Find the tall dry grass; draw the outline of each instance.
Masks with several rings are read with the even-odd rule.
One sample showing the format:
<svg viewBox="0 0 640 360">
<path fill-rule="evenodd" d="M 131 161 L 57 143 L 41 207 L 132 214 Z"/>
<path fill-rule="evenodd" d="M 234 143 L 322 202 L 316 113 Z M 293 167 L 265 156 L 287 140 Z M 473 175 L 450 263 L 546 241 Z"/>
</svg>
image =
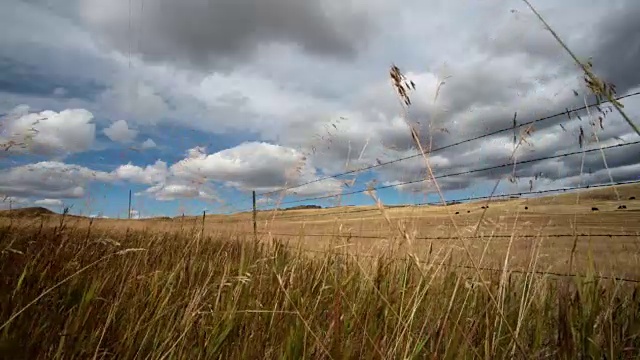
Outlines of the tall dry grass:
<svg viewBox="0 0 640 360">
<path fill-rule="evenodd" d="M 0 270 L 3 275 L 0 290 L 0 354 L 6 359 L 103 358 L 203 359 L 258 358 L 373 358 L 384 359 L 429 358 L 631 358 L 640 356 L 640 311 L 639 286 L 591 278 L 559 280 L 532 274 L 514 275 L 505 267 L 503 274 L 484 274 L 485 284 L 479 284 L 477 273 L 449 272 L 437 262 L 420 263 L 410 256 L 398 261 L 384 256 L 371 260 L 334 251 L 312 257 L 277 242 L 272 246 L 241 238 L 203 238 L 197 229 L 172 233 L 105 231 L 62 226 L 43 228 L 20 222 L 0 228 Z"/>
</svg>

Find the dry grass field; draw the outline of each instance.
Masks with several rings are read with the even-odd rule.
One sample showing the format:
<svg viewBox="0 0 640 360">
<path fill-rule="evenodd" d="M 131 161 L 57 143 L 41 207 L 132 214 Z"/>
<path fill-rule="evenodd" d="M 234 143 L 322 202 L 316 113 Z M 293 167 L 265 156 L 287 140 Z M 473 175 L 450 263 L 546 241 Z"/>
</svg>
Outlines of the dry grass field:
<svg viewBox="0 0 640 360">
<path fill-rule="evenodd" d="M 202 217 L 136 220 L 93 219 L 56 215 L 32 209 L 3 212 L 0 217 L 0 272 L 0 357 L 9 359 L 98 358 L 204 359 L 215 358 L 334 358 L 511 358 L 637 358 L 640 354 L 640 291 L 638 266 L 640 202 L 628 199 L 639 192 L 640 186 L 619 186 L 620 202 L 610 188 L 582 192 L 579 206 L 575 194 L 529 199 L 490 202 L 475 238 L 470 238 L 487 202 L 414 208 L 366 208 L 355 207 L 259 214 L 259 241 L 252 236 L 251 214 L 206 217 L 203 226 Z M 579 273 L 574 277 L 556 275 L 569 272 Z M 622 201 L 627 209 L 617 210 Z"/>
<path fill-rule="evenodd" d="M 449 249 L 448 262 L 469 265 L 465 244 L 476 262 L 481 260 L 484 267 L 501 269 L 508 254 L 508 266 L 514 270 L 527 270 L 533 250 L 538 254 L 538 270 L 563 273 L 585 271 L 592 265 L 596 272 L 608 276 L 640 278 L 640 184 L 611 187 L 526 199 L 482 201 L 445 206 L 393 207 L 360 206 L 319 209 L 258 212 L 257 221 L 260 241 L 283 241 L 289 246 L 313 252 L 339 251 L 368 256 L 376 256 L 391 251 L 396 255 L 413 254 L 423 260 L 434 257 L 441 261 Z M 233 215 L 206 215 L 204 225 L 201 217 L 131 220 L 93 219 L 69 217 L 67 223 L 86 228 L 90 225 L 95 229 L 141 230 L 171 232 L 188 229 L 204 231 L 205 235 L 229 237 L 242 236 L 253 237 L 252 213 Z M 20 213 L 16 213 L 16 218 L 36 224 L 42 221 L 54 227 L 61 219 L 54 215 L 20 217 Z M 568 267 L 573 256 L 572 269 Z"/>
</svg>

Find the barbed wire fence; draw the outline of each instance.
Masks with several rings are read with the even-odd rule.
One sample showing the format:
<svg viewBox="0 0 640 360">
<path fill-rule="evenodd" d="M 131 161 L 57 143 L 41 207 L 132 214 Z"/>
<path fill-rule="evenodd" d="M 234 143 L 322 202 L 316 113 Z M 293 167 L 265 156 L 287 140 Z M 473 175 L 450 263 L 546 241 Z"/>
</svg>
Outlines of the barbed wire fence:
<svg viewBox="0 0 640 360">
<path fill-rule="evenodd" d="M 432 149 L 427 153 L 430 155 L 448 149 L 468 143 L 489 137 L 548 121 L 562 116 L 566 116 L 571 120 L 571 114 L 591 108 L 601 106 L 609 101 L 602 101 L 572 109 L 565 109 L 565 111 L 528 121 L 514 124 L 508 127 L 503 128 L 477 136 Z M 258 196 L 267 196 L 298 188 L 315 183 L 348 175 L 364 172 L 373 169 L 416 158 L 423 156 L 419 151 L 415 154 L 398 158 L 388 161 L 382 162 L 364 167 L 350 170 L 335 174 L 322 177 L 295 185 L 286 186 L 281 189 L 265 192 Z M 634 97 L 640 95 L 640 91 L 638 91 L 614 98 L 618 100 Z"/>
<path fill-rule="evenodd" d="M 269 219 L 259 219 L 259 213 L 272 212 L 270 217 L 272 221 L 307 221 L 320 218 L 338 218 L 355 214 L 365 215 L 379 213 L 381 209 L 374 207 L 355 209 L 348 207 L 341 211 L 325 211 L 307 212 L 303 214 L 275 215 L 287 210 L 278 207 L 285 205 L 298 204 L 330 199 L 341 199 L 348 196 L 444 179 L 498 170 L 514 166 L 514 161 L 509 161 L 501 164 L 436 175 L 431 178 L 424 178 L 384 185 L 374 186 L 332 194 L 295 199 L 279 202 L 276 209 L 260 209 L 257 203 L 257 198 L 265 199 L 272 195 L 280 195 L 284 197 L 291 194 L 291 190 L 298 189 L 315 183 L 361 173 L 424 156 L 430 156 L 435 153 L 503 133 L 545 122 L 564 116 L 573 121 L 572 114 L 579 118 L 578 112 L 594 107 L 598 108 L 609 101 L 600 101 L 574 109 L 570 109 L 547 116 L 520 123 L 515 122 L 510 126 L 446 145 L 434 148 L 424 154 L 420 152 L 410 155 L 334 174 L 324 176 L 308 181 L 285 186 L 279 189 L 260 193 L 252 192 L 252 208 L 240 208 L 232 205 L 236 210 L 222 215 L 232 215 L 251 211 L 252 232 L 233 231 L 237 234 L 252 235 L 257 239 L 263 236 L 278 237 L 344 237 L 382 240 L 389 239 L 390 235 L 371 235 L 359 233 L 338 234 L 334 233 L 295 233 L 264 231 L 259 231 L 257 222 Z M 417 203 L 401 206 L 405 208 L 416 208 L 427 205 L 450 205 L 479 200 L 489 200 L 505 198 L 520 198 L 544 194 L 559 193 L 584 189 L 591 189 L 640 183 L 640 179 L 635 180 L 602 183 L 549 189 L 464 197 L 447 200 L 445 204 L 439 201 Z M 595 152 L 603 152 L 611 149 L 631 147 L 640 144 L 640 140 L 587 149 L 580 143 L 581 150 L 536 158 L 516 161 L 519 166 L 538 162 L 587 154 Z M 574 233 L 568 234 L 548 234 L 543 237 L 556 238 L 601 237 L 640 238 L 638 233 Z M 534 273 L 540 275 L 563 277 L 583 276 L 576 273 L 563 273 L 544 271 L 528 271 L 510 270 L 511 273 Z M 456 236 L 415 236 L 415 240 L 435 241 L 456 239 Z M 225 217 L 220 219 L 220 224 L 247 223 L 247 218 L 229 218 Z M 600 276 L 596 278 L 638 283 L 640 280 L 608 276 Z M 640 95 L 639 91 L 622 96 L 616 97 L 615 101 Z M 328 254 L 330 251 L 324 251 L 291 247 L 302 251 Z M 478 270 L 501 273 L 504 269 L 482 268 Z M 513 235 L 491 234 L 492 238 L 507 238 Z M 457 268 L 472 268 L 465 265 L 446 264 L 446 266 Z M 522 238 L 533 238 L 541 235 L 518 235 Z M 467 236 L 472 240 L 483 236 Z M 358 254 L 359 257 L 369 257 L 365 254 Z M 560 120 L 557 124 L 564 128 Z"/>
<path fill-rule="evenodd" d="M 632 180 L 630 181 L 621 181 L 612 183 L 594 184 L 541 190 L 500 194 L 465 197 L 461 198 L 454 198 L 447 202 L 452 204 L 471 201 L 497 198 L 514 197 L 519 197 L 552 193 L 565 193 L 563 192 L 585 189 L 592 189 L 606 187 L 640 183 L 640 180 Z M 430 179 L 421 179 L 393 184 L 367 188 L 354 191 L 346 192 L 335 195 L 327 195 L 294 200 L 279 203 L 282 205 L 298 203 L 346 196 L 351 195 L 392 188 L 423 182 L 430 181 Z M 605 147 L 544 157 L 522 161 L 517 164 L 523 164 L 537 162 L 545 160 L 560 158 L 603 150 L 618 148 L 640 144 L 640 141 L 626 143 L 613 145 Z M 365 209 L 348 210 L 337 212 L 320 212 L 313 214 L 307 214 L 289 215 L 274 217 L 274 219 L 283 220 L 288 220 L 296 218 L 309 218 L 326 216 L 331 215 L 340 215 L 370 212 L 378 212 L 378 208 L 369 208 Z M 508 167 L 513 165 L 513 162 L 503 164 L 460 172 L 435 176 L 435 180 L 456 176 L 465 175 Z M 424 202 L 403 206 L 406 207 L 417 207 L 427 205 L 441 205 L 441 202 L 436 201 L 432 202 Z M 226 219 L 225 222 L 242 222 L 247 220 L 239 219 Z M 256 206 L 255 210 L 259 211 Z"/>
<path fill-rule="evenodd" d="M 573 114 L 579 118 L 578 112 L 593 107 L 599 108 L 608 101 L 598 102 L 572 109 L 568 109 L 551 115 L 520 123 L 467 139 L 431 149 L 426 155 L 430 156 L 434 153 L 509 131 L 515 131 L 516 129 L 541 123 L 566 115 L 570 121 Z M 257 194 L 259 198 L 265 198 L 271 195 L 282 194 L 286 195 L 289 191 L 326 180 L 335 179 L 348 175 L 356 174 L 423 156 L 419 151 L 414 154 L 390 160 L 359 168 L 321 177 L 308 181 L 283 187 L 279 189 Z M 535 159 L 517 161 L 519 165 L 575 155 L 640 144 L 640 140 L 630 143 L 617 144 L 612 146 L 590 149 Z M 285 205 L 327 199 L 337 198 L 365 192 L 369 189 L 362 189 L 353 191 L 285 201 L 278 204 Z M 450 177 L 464 175 L 493 170 L 513 166 L 512 161 L 498 166 L 475 169 L 462 172 L 435 176 L 435 180 Z M 427 178 L 376 187 L 372 190 L 380 190 L 431 181 Z M 235 210 L 227 213 L 228 214 L 251 211 L 251 207 L 240 208 L 235 204 L 231 204 Z M 640 95 L 640 91 L 614 98 L 620 100 Z"/>
<path fill-rule="evenodd" d="M 629 283 L 640 283 L 640 279 L 636 279 L 625 277 L 602 275 L 590 275 L 578 273 L 567 273 L 551 271 L 509 269 L 505 270 L 510 274 L 547 276 L 556 277 L 578 277 L 583 278 L 590 277 L 599 280 L 611 280 Z M 437 266 L 445 268 L 459 269 L 476 270 L 495 273 L 504 273 L 505 269 L 499 269 L 481 266 L 475 267 L 469 265 L 455 264 L 440 262 L 435 265 L 424 260 L 413 258 L 412 260 L 422 264 Z M 323 255 L 344 255 L 375 260 L 380 259 L 380 256 L 361 254 L 355 255 L 323 250 L 307 249 L 299 247 L 295 247 L 288 245 L 282 245 L 292 250 L 301 251 L 309 253 L 315 253 Z M 408 258 L 392 257 L 387 259 L 395 262 L 402 261 L 406 261 Z"/>
</svg>

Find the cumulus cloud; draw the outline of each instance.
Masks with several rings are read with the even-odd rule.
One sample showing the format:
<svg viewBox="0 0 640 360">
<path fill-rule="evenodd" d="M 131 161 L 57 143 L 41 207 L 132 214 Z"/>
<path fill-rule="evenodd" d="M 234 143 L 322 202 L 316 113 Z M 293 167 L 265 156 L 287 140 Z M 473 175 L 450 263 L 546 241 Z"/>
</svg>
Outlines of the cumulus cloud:
<svg viewBox="0 0 640 360">
<path fill-rule="evenodd" d="M 59 207 L 63 205 L 63 204 L 62 200 L 58 199 L 42 199 L 34 201 L 35 206 L 36 205 L 46 206 L 55 207 Z"/>
<path fill-rule="evenodd" d="M 117 179 L 151 186 L 141 193 L 151 195 L 158 200 L 172 200 L 182 198 L 196 198 L 221 201 L 215 187 L 226 186 L 245 191 L 255 190 L 260 192 L 278 190 L 285 186 L 298 185 L 317 179 L 319 175 L 315 167 L 308 163 L 305 156 L 294 149 L 266 143 L 249 142 L 208 155 L 204 147 L 193 148 L 188 150 L 184 159 L 170 166 L 159 160 L 154 164 L 143 167 L 130 164 L 122 165 L 111 173 Z M 331 193 L 339 193 L 343 185 L 339 180 L 329 179 L 330 180 L 304 185 L 288 193 L 306 196 Z"/>
<path fill-rule="evenodd" d="M 199 183 L 175 176 L 170 171 L 166 162 L 159 160 L 155 164 L 142 167 L 129 164 L 120 166 L 113 171 L 113 176 L 119 180 L 122 180 L 140 184 L 151 185 L 148 189 L 136 195 L 147 194 L 153 197 L 157 200 L 165 201 L 174 200 L 182 198 L 198 198 L 206 200 L 220 200 L 211 186 L 203 182 Z"/>
<path fill-rule="evenodd" d="M 144 141 L 141 145 L 141 148 L 144 149 L 149 149 L 156 148 L 157 146 L 155 142 L 152 139 L 148 138 L 148 139 Z"/>
<path fill-rule="evenodd" d="M 411 92 L 412 101 L 407 122 L 401 120 L 398 99 L 388 81 L 373 85 L 350 99 L 357 106 L 341 113 L 347 120 L 316 120 L 304 117 L 286 129 L 275 128 L 272 134 L 286 134 L 277 138 L 284 143 L 304 148 L 314 163 L 331 173 L 347 170 L 347 164 L 357 168 L 416 154 L 417 150 L 409 131 L 409 125 L 418 128 L 424 148 L 433 140 L 432 147 L 438 148 L 510 127 L 516 112 L 518 124 L 582 106 L 587 92 L 579 72 L 556 46 L 549 34 L 543 31 L 538 34 L 528 33 L 516 26 L 519 32 L 498 33 L 481 47 L 471 47 L 466 56 L 450 63 L 445 72 L 408 72 L 408 77 L 417 84 L 417 91 Z M 504 132 L 432 154 L 431 162 L 437 174 L 455 173 L 509 162 L 512 151 L 512 132 Z M 580 127 L 591 137 L 591 121 L 597 124 L 599 113 L 588 119 L 586 111 L 580 111 L 581 121 L 574 116 L 570 121 L 564 116 L 534 124 L 533 147 L 523 146 L 517 155 L 523 160 L 577 150 Z M 389 185 L 427 178 L 426 166 L 420 157 L 372 170 L 380 182 Z M 553 161 L 541 162 L 527 168 L 548 176 L 547 180 L 555 181 L 578 172 L 580 156 Z M 494 180 L 509 175 L 510 168 L 464 175 L 439 180 L 444 189 L 463 189 L 480 184 L 487 179 Z M 632 140 L 635 136 L 617 114 L 611 112 L 604 121 L 604 129 L 597 129 L 600 142 L 607 145 L 614 138 Z M 635 153 L 635 147 L 606 151 L 618 167 L 638 162 L 625 154 Z M 585 165 L 595 171 L 603 166 L 601 154 L 594 152 L 587 155 Z M 426 182 L 396 187 L 405 191 L 423 191 L 434 189 Z M 626 110 L 634 119 L 640 112 L 635 99 L 626 99 Z M 438 100 L 434 104 L 435 84 L 441 75 L 452 75 L 440 89 Z M 518 177 L 533 176 L 533 171 L 518 168 Z M 627 63 L 624 71 L 637 73 L 637 64 Z M 615 24 L 617 20 L 605 17 L 597 21 Z M 622 89 L 636 91 L 628 85 L 639 83 L 632 81 Z M 579 46 L 581 51 L 585 52 L 594 47 Z M 619 181 L 627 178 L 621 174 Z"/>
<path fill-rule="evenodd" d="M 625 181 L 637 179 L 640 173 L 635 173 L 637 161 L 636 153 L 640 150 L 640 144 L 630 144 L 640 139 L 616 113 L 609 113 L 603 119 L 603 130 L 599 123 L 600 113 L 593 107 L 591 116 L 581 111 L 581 120 L 574 115 L 570 121 L 564 115 L 562 123 L 555 122 L 553 126 L 540 126 L 540 130 L 533 131 L 519 147 L 514 155 L 513 133 L 509 132 L 438 151 L 431 155 L 431 162 L 436 176 L 443 176 L 437 181 L 444 190 L 463 189 L 487 181 L 505 180 L 514 175 L 529 189 L 532 185 L 537 190 L 539 185 L 562 187 L 567 184 L 575 187 L 575 179 L 581 178 L 585 184 L 608 182 L 609 170 L 606 170 L 601 151 L 590 151 L 585 154 L 583 165 L 579 137 L 582 129 L 585 135 L 583 139 L 583 149 L 589 150 L 629 143 L 629 145 L 603 150 L 613 181 Z M 377 170 L 378 177 L 388 184 L 397 184 L 402 182 L 428 179 L 425 162 L 419 157 L 389 165 Z M 429 180 L 406 186 L 398 186 L 398 190 L 415 191 L 429 191 L 434 189 Z M 640 114 L 640 101 L 630 99 L 625 102 L 625 108 L 629 114 Z M 577 152 L 577 155 L 544 160 L 545 157 Z M 480 172 L 475 170 L 513 163 L 517 164 Z M 397 153 L 393 158 L 410 155 L 415 152 Z M 518 162 L 544 159 L 519 166 Z M 520 130 L 516 137 L 519 142 L 522 136 Z M 582 166 L 584 175 L 579 175 Z M 446 175 L 460 173 L 450 177 Z"/>
<path fill-rule="evenodd" d="M 27 197 L 43 197 L 51 199 L 76 198 L 85 197 L 88 184 L 92 182 L 108 182 L 113 181 L 113 174 L 94 170 L 80 166 L 51 161 L 19 166 L 0 171 L 0 193 L 6 196 Z"/>
<path fill-rule="evenodd" d="M 165 162 L 158 160 L 155 164 L 144 167 L 135 166 L 130 163 L 119 167 L 114 171 L 115 176 L 119 179 L 137 183 L 150 185 L 164 182 L 168 176 L 168 168 Z"/>
<path fill-rule="evenodd" d="M 95 139 L 95 126 L 92 113 L 83 109 L 69 109 L 58 112 L 53 111 L 29 112 L 29 106 L 21 105 L 4 117 L 0 137 L 0 141 L 6 151 L 44 155 L 58 155 L 82 152 L 90 149 Z"/>
<path fill-rule="evenodd" d="M 92 218 L 102 218 L 106 219 L 110 217 L 108 216 L 106 216 L 101 213 L 96 213 L 98 214 L 90 214 L 89 217 Z"/>
<path fill-rule="evenodd" d="M 208 155 L 201 152 L 190 151 L 189 157 L 171 166 L 171 171 L 175 176 L 188 179 L 217 181 L 242 190 L 271 191 L 285 186 L 299 184 L 313 180 L 318 177 L 317 170 L 309 163 L 304 155 L 295 149 L 262 142 L 246 142 L 232 148 Z M 342 184 L 337 180 L 333 179 L 324 182 L 320 185 L 314 184 L 295 189 L 298 195 L 306 195 L 331 192 L 339 192 Z"/>
<path fill-rule="evenodd" d="M 103 130 L 104 134 L 111 140 L 115 142 L 124 143 L 129 143 L 133 141 L 139 132 L 130 128 L 125 120 L 118 120 Z"/>
<path fill-rule="evenodd" d="M 175 182 L 159 184 L 146 190 L 145 193 L 150 194 L 157 200 L 163 201 L 167 201 L 188 198 L 198 198 L 203 200 L 216 201 L 220 201 L 220 199 L 215 191 L 208 184 L 193 184 L 193 183 L 177 181 Z"/>
<path fill-rule="evenodd" d="M 159 160 L 155 164 L 140 167 L 129 164 L 120 166 L 111 172 L 96 171 L 85 167 L 57 162 L 43 162 L 10 168 L 0 172 L 0 194 L 6 197 L 45 197 L 45 199 L 37 200 L 36 203 L 42 205 L 54 205 L 59 204 L 59 199 L 72 198 L 81 198 L 87 195 L 87 188 L 90 183 L 114 183 L 120 181 L 126 181 L 137 184 L 152 185 L 144 192 L 160 200 L 173 200 L 183 198 L 198 198 L 208 200 L 220 200 L 210 184 L 203 183 L 199 184 L 189 180 L 173 176 L 169 171 L 166 163 Z"/>
<path fill-rule="evenodd" d="M 131 209 L 129 213 L 129 217 L 132 219 L 140 219 L 141 217 L 139 210 Z"/>
<path fill-rule="evenodd" d="M 154 87 L 136 75 L 136 78 L 127 77 L 114 79 L 112 85 L 98 96 L 98 100 L 104 109 L 115 116 L 130 118 L 135 118 L 137 122 L 145 124 L 155 124 L 164 116 L 169 112 L 169 108 L 163 95 Z"/>
</svg>

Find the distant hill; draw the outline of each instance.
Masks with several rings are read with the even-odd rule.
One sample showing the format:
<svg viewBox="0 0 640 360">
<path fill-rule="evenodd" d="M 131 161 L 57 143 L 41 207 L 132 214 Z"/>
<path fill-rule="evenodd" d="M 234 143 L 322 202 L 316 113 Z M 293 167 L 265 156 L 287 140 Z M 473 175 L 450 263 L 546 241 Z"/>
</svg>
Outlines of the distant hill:
<svg viewBox="0 0 640 360">
<path fill-rule="evenodd" d="M 27 207 L 25 208 L 21 208 L 9 210 L 4 210 L 0 211 L 0 216 L 7 217 L 7 216 L 30 217 L 35 217 L 45 215 L 57 215 L 57 213 L 43 207 Z"/>
<path fill-rule="evenodd" d="M 296 206 L 287 208 L 279 209 L 277 209 L 281 211 L 294 210 L 299 210 L 318 209 L 322 209 L 322 206 L 316 205 L 299 205 L 301 206 Z"/>
<path fill-rule="evenodd" d="M 166 216 L 160 216 L 158 217 L 152 217 L 139 219 L 139 220 L 146 221 L 152 221 L 156 220 L 169 221 L 173 220 L 174 218 Z M 181 216 L 179 217 L 175 217 L 177 218 L 181 218 Z"/>
</svg>

